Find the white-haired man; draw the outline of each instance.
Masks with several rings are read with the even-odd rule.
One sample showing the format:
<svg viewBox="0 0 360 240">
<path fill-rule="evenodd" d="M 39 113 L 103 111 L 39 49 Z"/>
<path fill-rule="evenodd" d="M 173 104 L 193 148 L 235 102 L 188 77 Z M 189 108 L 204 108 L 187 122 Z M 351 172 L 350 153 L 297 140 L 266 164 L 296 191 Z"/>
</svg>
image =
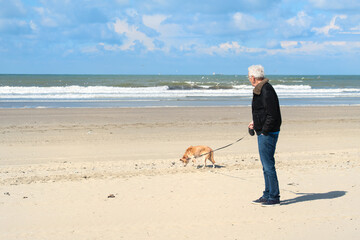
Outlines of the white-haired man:
<svg viewBox="0 0 360 240">
<path fill-rule="evenodd" d="M 257 135 L 259 153 L 263 169 L 263 173 L 265 181 L 265 189 L 262 196 L 258 199 L 252 202 L 256 204 L 261 204 L 264 206 L 272 206 L 280 203 L 280 197 L 279 186 L 276 172 L 274 155 L 279 134 L 281 123 L 282 121 L 278 97 L 273 87 L 265 77 L 264 72 L 264 68 L 260 65 L 253 65 L 248 68 L 248 77 L 250 82 L 254 87 L 253 91 L 252 110 L 252 116 L 253 120 L 249 125 L 249 129 L 255 131 Z"/>
</svg>

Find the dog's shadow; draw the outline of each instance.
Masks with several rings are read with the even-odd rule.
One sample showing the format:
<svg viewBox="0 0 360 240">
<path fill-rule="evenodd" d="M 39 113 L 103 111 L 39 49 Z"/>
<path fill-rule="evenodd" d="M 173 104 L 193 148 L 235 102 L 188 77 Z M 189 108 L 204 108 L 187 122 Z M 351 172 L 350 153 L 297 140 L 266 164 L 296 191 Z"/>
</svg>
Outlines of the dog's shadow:
<svg viewBox="0 0 360 240">
<path fill-rule="evenodd" d="M 225 166 L 221 165 L 216 165 L 215 163 L 214 168 L 225 168 Z M 201 169 L 204 168 L 204 165 L 199 165 L 198 164 L 197 169 Z M 205 168 L 213 168 L 213 166 L 212 165 L 209 165 L 205 166 Z"/>
<path fill-rule="evenodd" d="M 338 198 L 343 196 L 348 192 L 344 191 L 330 191 L 332 192 L 322 193 L 296 193 L 296 195 L 302 195 L 291 199 L 289 199 L 281 201 L 281 205 L 288 205 L 303 202 L 328 199 L 333 199 Z"/>
</svg>

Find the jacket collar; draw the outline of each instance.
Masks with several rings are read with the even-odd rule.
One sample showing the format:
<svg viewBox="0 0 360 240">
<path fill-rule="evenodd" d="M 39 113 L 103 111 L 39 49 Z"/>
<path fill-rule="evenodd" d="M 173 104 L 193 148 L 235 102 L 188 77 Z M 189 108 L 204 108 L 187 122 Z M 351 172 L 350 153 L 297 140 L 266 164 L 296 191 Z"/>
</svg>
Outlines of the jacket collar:
<svg viewBox="0 0 360 240">
<path fill-rule="evenodd" d="M 269 79 L 264 78 L 266 79 L 262 80 L 258 85 L 257 84 L 253 90 L 253 93 L 257 95 L 260 95 L 261 93 L 262 88 L 265 84 L 269 82 Z"/>
</svg>

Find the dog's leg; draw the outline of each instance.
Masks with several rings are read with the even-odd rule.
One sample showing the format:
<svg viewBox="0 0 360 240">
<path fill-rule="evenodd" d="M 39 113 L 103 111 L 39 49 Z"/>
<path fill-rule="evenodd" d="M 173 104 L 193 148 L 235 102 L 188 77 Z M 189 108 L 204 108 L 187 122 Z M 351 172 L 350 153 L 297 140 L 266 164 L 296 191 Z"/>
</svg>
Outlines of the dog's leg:
<svg viewBox="0 0 360 240">
<path fill-rule="evenodd" d="M 210 152 L 210 160 L 212 163 L 214 169 L 215 167 L 214 154 L 213 152 Z"/>
<path fill-rule="evenodd" d="M 205 168 L 206 166 L 207 155 L 204 160 L 204 164 L 202 168 Z"/>
</svg>

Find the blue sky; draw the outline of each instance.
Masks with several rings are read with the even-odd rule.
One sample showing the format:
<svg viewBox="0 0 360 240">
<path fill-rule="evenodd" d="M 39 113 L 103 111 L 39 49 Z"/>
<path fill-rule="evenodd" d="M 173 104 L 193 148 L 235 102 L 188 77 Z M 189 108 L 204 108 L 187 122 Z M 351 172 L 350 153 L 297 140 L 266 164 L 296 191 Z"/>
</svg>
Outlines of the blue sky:
<svg viewBox="0 0 360 240">
<path fill-rule="evenodd" d="M 212 74 L 213 72 L 221 74 L 246 74 L 248 65 L 263 64 L 267 74 L 360 74 L 360 0 L 307 0 L 303 1 L 291 0 L 235 0 L 231 1 L 150 0 L 145 1 L 115 0 L 99 1 L 89 0 L 0 0 L 0 73 L 44 73 L 71 74 L 75 73 L 104 74 Z"/>
</svg>

